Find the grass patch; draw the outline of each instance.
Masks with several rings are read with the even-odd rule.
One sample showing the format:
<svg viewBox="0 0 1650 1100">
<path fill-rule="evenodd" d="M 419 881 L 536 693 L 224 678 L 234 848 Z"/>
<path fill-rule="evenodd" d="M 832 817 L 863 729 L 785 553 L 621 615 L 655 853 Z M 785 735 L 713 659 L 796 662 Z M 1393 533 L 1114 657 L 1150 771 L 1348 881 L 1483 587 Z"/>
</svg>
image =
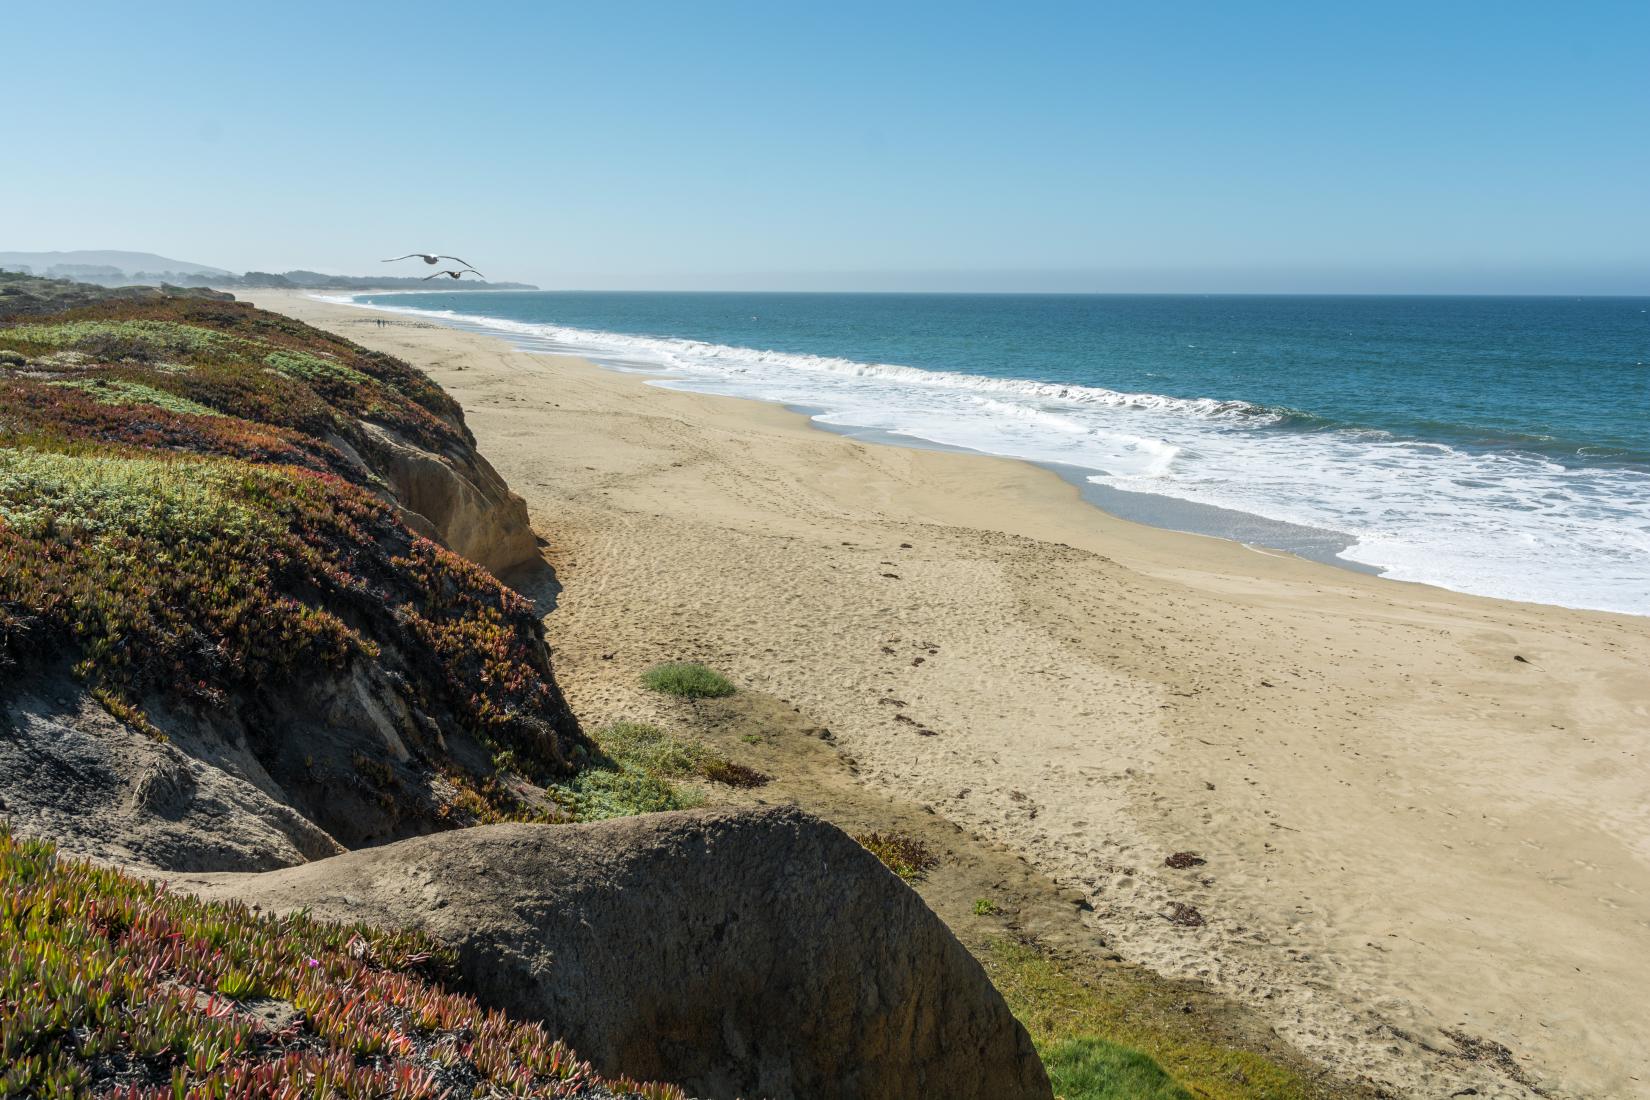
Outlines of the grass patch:
<svg viewBox="0 0 1650 1100">
<path fill-rule="evenodd" d="M 703 665 L 695 663 L 672 662 L 656 665 L 645 671 L 642 676 L 643 685 L 655 691 L 686 698 L 708 698 L 729 696 L 737 690 L 727 678 Z"/>
<path fill-rule="evenodd" d="M 698 743 L 676 739 L 655 726 L 643 723 L 619 722 L 602 729 L 595 736 L 600 749 L 615 760 L 663 777 L 677 779 L 693 777 L 699 774 L 706 761 L 720 758 L 711 749 Z"/>
<path fill-rule="evenodd" d="M 1081 1038 L 1063 1041 L 1040 1052 L 1055 1095 L 1062 1100 L 1193 1100 L 1192 1095 L 1173 1081 L 1154 1060 L 1141 1052 L 1099 1039 Z"/>
<path fill-rule="evenodd" d="M 989 898 L 976 898 L 972 905 L 972 910 L 975 916 L 990 916 L 998 914 L 1000 910 L 999 906 Z"/>
<path fill-rule="evenodd" d="M 100 866 L 59 858 L 48 843 L 18 839 L 0 829 L 0 1096 L 59 1097 L 105 1095 L 131 1100 L 177 1097 L 325 1096 L 348 1100 L 393 1096 L 410 1100 L 491 1096 L 579 1097 L 599 1080 L 593 1069 L 536 1023 L 520 1023 L 443 987 L 456 966 L 450 952 L 416 934 L 316 921 L 301 913 L 276 919 L 235 903 L 208 903 Z M 652 1100 L 683 1100 L 679 1088 L 609 1081 L 615 1093 Z"/>
<path fill-rule="evenodd" d="M 620 721 L 593 734 L 599 750 L 596 761 L 569 780 L 550 785 L 546 791 L 577 820 L 584 821 L 691 808 L 704 804 L 704 792 L 682 781 L 704 780 L 742 787 L 760 786 L 768 781 L 768 776 L 732 761 L 704 744 L 674 738 L 653 725 Z"/>
<path fill-rule="evenodd" d="M 981 958 L 993 982 L 1032 1037 L 1045 1062 L 1059 1094 L 1070 1100 L 1106 1097 L 1183 1097 L 1189 1094 L 1214 1100 L 1322 1100 L 1341 1095 L 1259 1052 L 1229 1046 L 1211 1035 L 1197 1013 L 1185 1012 L 1185 996 L 1171 986 L 1104 975 L 1088 981 L 1069 973 L 1059 962 L 1034 947 L 1012 941 L 996 941 Z M 1126 1082 L 1131 1074 L 1142 1080 L 1140 1093 L 1109 1083 L 1116 1075 Z M 1169 1084 L 1159 1081 L 1136 1060 L 1157 1066 Z"/>
<path fill-rule="evenodd" d="M 892 832 L 886 833 L 873 832 L 855 835 L 853 839 L 867 849 L 892 871 L 907 882 L 916 882 L 939 863 L 939 857 L 920 840 L 907 834 Z"/>
</svg>

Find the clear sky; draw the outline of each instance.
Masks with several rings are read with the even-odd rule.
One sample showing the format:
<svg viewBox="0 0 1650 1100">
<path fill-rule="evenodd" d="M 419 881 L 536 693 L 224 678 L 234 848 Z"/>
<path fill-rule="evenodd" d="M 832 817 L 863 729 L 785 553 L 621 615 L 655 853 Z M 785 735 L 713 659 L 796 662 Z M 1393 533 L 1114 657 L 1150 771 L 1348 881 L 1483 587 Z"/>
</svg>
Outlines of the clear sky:
<svg viewBox="0 0 1650 1100">
<path fill-rule="evenodd" d="M 2 15 L 7 97 L 0 174 L 0 250 L 127 248 L 230 268 L 375 273 L 379 258 L 414 249 L 455 252 L 490 274 L 558 287 L 1650 293 L 1650 3 L 1518 2 L 964 4 L 960 3 L 224 3 L 14 3 Z"/>
</svg>

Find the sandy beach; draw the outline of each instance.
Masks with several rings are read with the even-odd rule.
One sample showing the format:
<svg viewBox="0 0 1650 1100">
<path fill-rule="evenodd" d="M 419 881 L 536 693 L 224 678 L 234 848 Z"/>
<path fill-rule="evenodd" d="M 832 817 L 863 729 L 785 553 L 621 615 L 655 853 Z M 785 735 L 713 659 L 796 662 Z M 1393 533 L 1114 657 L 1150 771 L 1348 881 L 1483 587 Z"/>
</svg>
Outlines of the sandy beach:
<svg viewBox="0 0 1650 1100">
<path fill-rule="evenodd" d="M 240 295 L 409 360 L 459 400 L 485 454 L 526 501 L 562 588 L 546 620 L 563 689 L 587 726 L 637 713 L 636 673 L 662 658 L 698 659 L 802 709 L 856 759 L 865 785 L 914 797 L 964 827 L 1013 846 L 1044 872 L 1090 897 L 1089 923 L 1125 956 L 1171 976 L 1197 979 L 1253 1007 L 1308 1056 L 1415 1096 L 1445 1096 L 1470 1078 L 1483 1096 L 1650 1097 L 1650 619 L 1490 600 L 1360 574 L 1234 543 L 1128 524 L 1085 504 L 1058 475 L 1014 460 L 859 442 L 824 432 L 779 406 L 673 391 L 573 358 L 519 353 L 501 340 L 277 291 Z M 1176 870 L 1164 858 L 1185 850 L 1208 862 Z"/>
</svg>

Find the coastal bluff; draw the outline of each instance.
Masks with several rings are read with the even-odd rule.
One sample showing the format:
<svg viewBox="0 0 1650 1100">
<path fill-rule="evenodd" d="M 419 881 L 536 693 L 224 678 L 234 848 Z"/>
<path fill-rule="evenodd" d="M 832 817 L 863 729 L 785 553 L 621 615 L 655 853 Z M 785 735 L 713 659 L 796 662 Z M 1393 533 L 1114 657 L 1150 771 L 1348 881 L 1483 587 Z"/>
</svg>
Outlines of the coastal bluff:
<svg viewBox="0 0 1650 1100">
<path fill-rule="evenodd" d="M 95 856 L 174 870 L 266 869 L 409 836 L 543 810 L 542 782 L 577 770 L 590 748 L 557 687 L 535 609 L 496 575 L 540 561 L 524 506 L 477 450 L 457 404 L 416 369 L 303 324 L 208 292 L 99 288 L 9 276 L 0 281 L 0 394 L 7 444 L 0 452 L 0 532 L 8 566 L 0 582 L 0 702 L 9 732 L 0 741 L 0 808 L 14 824 Z"/>
</svg>

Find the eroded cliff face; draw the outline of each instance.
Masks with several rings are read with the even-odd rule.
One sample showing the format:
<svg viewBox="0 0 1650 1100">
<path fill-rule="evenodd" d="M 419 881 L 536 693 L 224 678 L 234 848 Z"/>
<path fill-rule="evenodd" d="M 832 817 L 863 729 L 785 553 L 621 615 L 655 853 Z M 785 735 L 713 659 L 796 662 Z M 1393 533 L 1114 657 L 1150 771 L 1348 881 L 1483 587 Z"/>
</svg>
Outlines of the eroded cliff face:
<svg viewBox="0 0 1650 1100">
<path fill-rule="evenodd" d="M 367 423 L 364 427 L 374 441 L 373 470 L 386 482 L 408 525 L 442 541 L 445 546 L 499 575 L 538 559 L 537 539 L 530 526 L 524 501 L 513 492 L 485 458 L 472 448 L 437 454 L 387 428 Z"/>
<path fill-rule="evenodd" d="M 0 299 L 0 815 L 78 850 L 175 870 L 266 868 L 480 821 L 553 812 L 536 783 L 579 768 L 588 747 L 557 687 L 534 608 L 494 575 L 538 560 L 524 506 L 476 449 L 456 403 L 413 367 L 286 318 L 214 297 L 112 294 L 12 277 Z"/>
</svg>

